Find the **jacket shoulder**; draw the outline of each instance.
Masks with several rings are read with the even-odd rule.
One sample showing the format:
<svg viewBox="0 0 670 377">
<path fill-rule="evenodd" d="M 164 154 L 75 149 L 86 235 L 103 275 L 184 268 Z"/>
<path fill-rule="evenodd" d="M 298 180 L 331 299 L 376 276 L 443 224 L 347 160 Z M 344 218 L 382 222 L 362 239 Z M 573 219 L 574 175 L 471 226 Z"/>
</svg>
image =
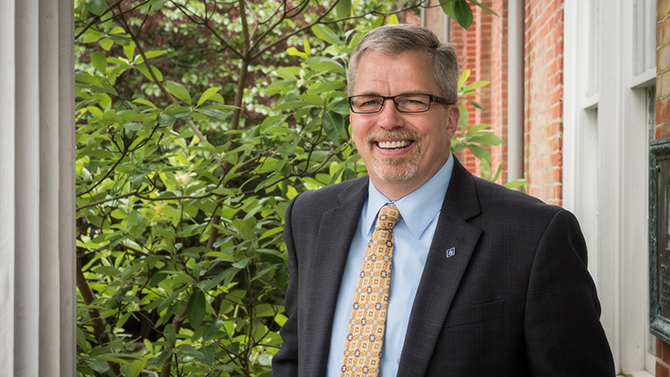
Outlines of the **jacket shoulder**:
<svg viewBox="0 0 670 377">
<path fill-rule="evenodd" d="M 490 208 L 515 211 L 540 213 L 552 217 L 558 212 L 565 211 L 562 207 L 548 204 L 537 198 L 520 191 L 507 188 L 499 184 L 491 182 L 481 178 L 474 177 L 475 185 L 480 203 L 481 207 L 485 209 Z"/>
<path fill-rule="evenodd" d="M 293 198 L 292 203 L 293 211 L 301 211 L 306 210 L 313 213 L 316 212 L 322 213 L 341 205 L 341 201 L 347 201 L 353 197 L 361 194 L 360 190 L 366 190 L 369 180 L 367 176 L 364 176 L 332 185 L 326 186 L 316 190 L 311 190 L 304 192 Z"/>
</svg>

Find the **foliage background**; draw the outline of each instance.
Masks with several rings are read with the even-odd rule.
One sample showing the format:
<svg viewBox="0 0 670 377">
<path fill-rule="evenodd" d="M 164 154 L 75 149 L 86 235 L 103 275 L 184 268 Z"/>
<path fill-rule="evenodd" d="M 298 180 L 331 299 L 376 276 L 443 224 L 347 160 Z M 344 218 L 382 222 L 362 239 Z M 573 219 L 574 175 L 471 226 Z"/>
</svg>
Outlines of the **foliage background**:
<svg viewBox="0 0 670 377">
<path fill-rule="evenodd" d="M 427 5 L 421 1 L 392 3 L 380 0 L 301 1 L 123 0 L 75 0 L 77 191 L 77 317 L 78 373 L 83 376 L 269 376 L 272 357 L 282 343 L 278 331 L 285 320 L 283 299 L 288 280 L 285 247 L 281 236 L 285 209 L 296 193 L 367 174 L 350 140 L 345 75 L 348 56 L 365 32 Z M 462 103 L 461 136 L 453 141 L 453 150 L 468 148 L 487 166 L 491 159 L 485 146 L 501 143 L 483 124 L 466 131 L 468 112 Z M 466 29 L 473 20 L 469 4 L 464 0 L 447 0 L 441 7 Z M 461 79 L 461 96 L 480 108 L 470 95 L 485 82 L 466 85 L 468 70 Z"/>
</svg>

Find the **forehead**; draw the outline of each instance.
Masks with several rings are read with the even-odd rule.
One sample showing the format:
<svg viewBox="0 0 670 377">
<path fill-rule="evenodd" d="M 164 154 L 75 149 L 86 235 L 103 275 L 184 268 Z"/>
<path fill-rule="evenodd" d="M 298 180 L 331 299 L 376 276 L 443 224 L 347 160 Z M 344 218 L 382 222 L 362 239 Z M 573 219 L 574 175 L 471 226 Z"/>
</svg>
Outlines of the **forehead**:
<svg viewBox="0 0 670 377">
<path fill-rule="evenodd" d="M 369 94 L 392 95 L 406 93 L 415 93 L 438 94 L 434 78 L 432 60 L 430 54 L 424 51 L 409 51 L 394 55 L 389 55 L 374 50 L 366 53 L 360 58 L 356 81 L 355 94 Z"/>
</svg>

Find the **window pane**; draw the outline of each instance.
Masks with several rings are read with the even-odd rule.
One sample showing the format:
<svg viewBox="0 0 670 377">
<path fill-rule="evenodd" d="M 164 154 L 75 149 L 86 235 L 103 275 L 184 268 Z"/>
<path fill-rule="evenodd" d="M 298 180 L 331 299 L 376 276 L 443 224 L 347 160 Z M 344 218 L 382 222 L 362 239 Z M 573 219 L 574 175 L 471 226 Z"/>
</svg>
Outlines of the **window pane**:
<svg viewBox="0 0 670 377">
<path fill-rule="evenodd" d="M 634 49 L 635 53 L 634 62 L 634 75 L 636 76 L 656 67 L 656 14 L 657 0 L 635 0 L 634 29 L 635 36 L 634 41 Z"/>
</svg>

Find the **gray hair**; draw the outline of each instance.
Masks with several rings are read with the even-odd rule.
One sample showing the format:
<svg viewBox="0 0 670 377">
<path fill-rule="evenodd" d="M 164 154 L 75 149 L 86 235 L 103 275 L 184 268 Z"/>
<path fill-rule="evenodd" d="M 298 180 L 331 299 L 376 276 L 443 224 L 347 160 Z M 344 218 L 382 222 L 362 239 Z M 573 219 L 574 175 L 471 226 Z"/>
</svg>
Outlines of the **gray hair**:
<svg viewBox="0 0 670 377">
<path fill-rule="evenodd" d="M 376 28 L 365 35 L 360 41 L 354 50 L 350 60 L 348 72 L 348 94 L 352 96 L 355 89 L 359 63 L 363 55 L 370 51 L 377 51 L 390 56 L 397 55 L 410 51 L 416 52 L 424 51 L 430 54 L 432 61 L 434 79 L 441 96 L 451 103 L 456 103 L 458 99 L 458 91 L 459 71 L 456 52 L 452 44 L 448 43 L 442 43 L 433 32 L 424 27 L 408 24 L 393 24 Z"/>
</svg>

